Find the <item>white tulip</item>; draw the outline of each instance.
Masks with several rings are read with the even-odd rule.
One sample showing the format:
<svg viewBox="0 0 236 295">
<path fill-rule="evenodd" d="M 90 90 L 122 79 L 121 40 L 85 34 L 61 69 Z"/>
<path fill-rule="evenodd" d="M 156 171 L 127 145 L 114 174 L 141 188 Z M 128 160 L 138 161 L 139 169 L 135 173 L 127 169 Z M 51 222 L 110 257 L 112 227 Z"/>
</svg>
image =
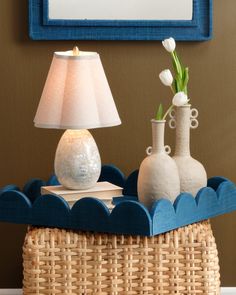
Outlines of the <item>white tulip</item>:
<svg viewBox="0 0 236 295">
<path fill-rule="evenodd" d="M 168 69 L 164 70 L 159 74 L 159 77 L 162 83 L 166 86 L 171 86 L 173 82 L 173 77 L 170 70 Z"/>
<path fill-rule="evenodd" d="M 178 94 L 177 92 L 173 98 L 172 103 L 175 106 L 179 107 L 185 105 L 187 102 L 188 104 L 189 99 L 188 101 L 188 96 L 183 92 L 178 92 Z"/>
<path fill-rule="evenodd" d="M 172 38 L 166 39 L 163 41 L 162 42 L 163 45 L 166 50 L 171 53 L 175 50 L 176 46 L 176 44 L 174 38 L 170 37 Z"/>
</svg>

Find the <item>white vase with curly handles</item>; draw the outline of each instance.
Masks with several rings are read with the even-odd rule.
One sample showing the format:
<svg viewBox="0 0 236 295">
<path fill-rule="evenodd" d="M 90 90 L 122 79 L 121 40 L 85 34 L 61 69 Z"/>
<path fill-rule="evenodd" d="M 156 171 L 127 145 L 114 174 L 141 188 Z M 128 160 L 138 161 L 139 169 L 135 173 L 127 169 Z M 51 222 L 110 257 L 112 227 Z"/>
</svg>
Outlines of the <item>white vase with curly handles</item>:
<svg viewBox="0 0 236 295">
<path fill-rule="evenodd" d="M 198 112 L 196 109 L 192 109 L 190 104 L 175 108 L 175 116 L 172 112 L 170 115 L 171 119 L 169 122 L 169 126 L 172 128 L 176 128 L 176 135 L 175 152 L 173 158 L 177 165 L 179 173 L 180 181 L 180 191 L 191 193 L 195 197 L 198 191 L 203 187 L 207 186 L 207 175 L 205 170 L 202 164 L 198 161 L 191 157 L 190 152 L 190 128 L 197 128 L 198 126 L 197 115 L 198 117 Z"/>
<path fill-rule="evenodd" d="M 175 161 L 167 154 L 170 153 L 170 147 L 164 145 L 165 120 L 156 120 L 152 119 L 152 147 L 148 147 L 146 151 L 148 156 L 142 161 L 139 171 L 138 182 L 138 195 L 139 201 L 143 203 L 149 210 L 155 201 L 159 199 L 164 198 L 168 199 L 173 202 L 180 192 L 180 183 L 178 171 Z"/>
</svg>

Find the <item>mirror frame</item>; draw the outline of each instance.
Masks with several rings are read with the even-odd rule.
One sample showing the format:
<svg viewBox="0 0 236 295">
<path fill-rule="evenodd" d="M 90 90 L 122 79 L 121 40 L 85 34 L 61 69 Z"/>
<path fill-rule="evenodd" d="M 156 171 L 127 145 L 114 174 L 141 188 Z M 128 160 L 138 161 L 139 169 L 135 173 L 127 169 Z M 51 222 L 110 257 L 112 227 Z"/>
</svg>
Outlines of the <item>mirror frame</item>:
<svg viewBox="0 0 236 295">
<path fill-rule="evenodd" d="M 48 0 L 29 0 L 29 36 L 34 40 L 162 40 L 171 36 L 180 41 L 202 41 L 212 39 L 212 20 L 213 0 L 193 0 L 193 19 L 189 21 L 179 20 L 65 20 L 61 19 L 57 20 L 51 20 L 48 16 Z"/>
</svg>

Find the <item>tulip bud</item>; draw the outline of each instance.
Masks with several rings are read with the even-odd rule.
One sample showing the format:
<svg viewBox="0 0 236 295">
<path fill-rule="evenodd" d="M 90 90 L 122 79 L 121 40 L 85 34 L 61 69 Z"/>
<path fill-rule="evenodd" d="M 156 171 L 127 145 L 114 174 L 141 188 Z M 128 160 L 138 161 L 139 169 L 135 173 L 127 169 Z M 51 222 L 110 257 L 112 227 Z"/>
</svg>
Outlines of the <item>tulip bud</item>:
<svg viewBox="0 0 236 295">
<path fill-rule="evenodd" d="M 173 77 L 170 70 L 168 69 L 164 70 L 159 74 L 159 77 L 162 83 L 166 86 L 171 86 L 173 82 Z"/>
<path fill-rule="evenodd" d="M 166 50 L 171 53 L 175 50 L 176 46 L 176 44 L 174 38 L 170 37 L 172 38 L 166 39 L 163 41 L 162 42 L 163 45 Z"/>
<path fill-rule="evenodd" d="M 179 107 L 184 105 L 188 103 L 189 100 L 187 95 L 183 92 L 178 92 L 178 94 L 177 92 L 173 98 L 172 103 L 175 106 Z"/>
</svg>

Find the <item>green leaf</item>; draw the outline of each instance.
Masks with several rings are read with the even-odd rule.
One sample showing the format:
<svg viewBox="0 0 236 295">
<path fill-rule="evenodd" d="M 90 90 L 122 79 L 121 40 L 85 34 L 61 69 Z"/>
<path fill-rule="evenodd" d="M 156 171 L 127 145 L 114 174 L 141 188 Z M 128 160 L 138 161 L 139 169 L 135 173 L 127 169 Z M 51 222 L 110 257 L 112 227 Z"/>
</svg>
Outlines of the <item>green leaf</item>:
<svg viewBox="0 0 236 295">
<path fill-rule="evenodd" d="M 178 84 L 176 79 L 174 79 L 174 83 L 173 81 L 175 89 L 175 93 L 179 92 L 178 88 Z"/>
<path fill-rule="evenodd" d="M 181 77 L 181 79 L 183 75 L 182 71 L 182 67 L 179 59 L 177 55 L 176 51 L 174 51 L 173 54 L 174 59 L 177 71 L 177 75 L 178 73 Z"/>
<path fill-rule="evenodd" d="M 158 120 L 162 120 L 163 116 L 163 108 L 162 104 L 160 104 L 158 110 L 156 114 L 156 118 L 154 119 Z"/>
<path fill-rule="evenodd" d="M 185 69 L 185 68 L 177 52 L 175 50 L 175 54 L 179 64 L 182 70 L 183 73 Z"/>
<path fill-rule="evenodd" d="M 172 62 L 173 68 L 175 72 L 175 73 L 179 73 L 178 72 L 175 59 L 173 52 L 172 55 Z"/>
<path fill-rule="evenodd" d="M 189 70 L 187 66 L 184 71 L 184 76 L 183 85 L 184 89 L 187 85 L 189 80 Z"/>
<path fill-rule="evenodd" d="M 175 78 L 173 82 L 173 87 L 176 93 L 182 91 L 186 93 L 187 95 L 187 86 L 189 79 L 189 77 L 188 68 L 183 65 L 176 51 L 175 51 L 171 53 L 172 58 L 172 62 L 175 73 Z"/>
<path fill-rule="evenodd" d="M 181 76 L 178 74 L 177 74 L 175 79 L 176 81 L 176 83 L 178 91 L 177 92 L 184 90 L 183 89 L 183 84 Z"/>
<path fill-rule="evenodd" d="M 183 84 L 184 86 L 184 82 L 186 77 L 185 73 L 186 75 L 185 69 L 183 69 L 183 74 L 182 78 Z"/>
</svg>

